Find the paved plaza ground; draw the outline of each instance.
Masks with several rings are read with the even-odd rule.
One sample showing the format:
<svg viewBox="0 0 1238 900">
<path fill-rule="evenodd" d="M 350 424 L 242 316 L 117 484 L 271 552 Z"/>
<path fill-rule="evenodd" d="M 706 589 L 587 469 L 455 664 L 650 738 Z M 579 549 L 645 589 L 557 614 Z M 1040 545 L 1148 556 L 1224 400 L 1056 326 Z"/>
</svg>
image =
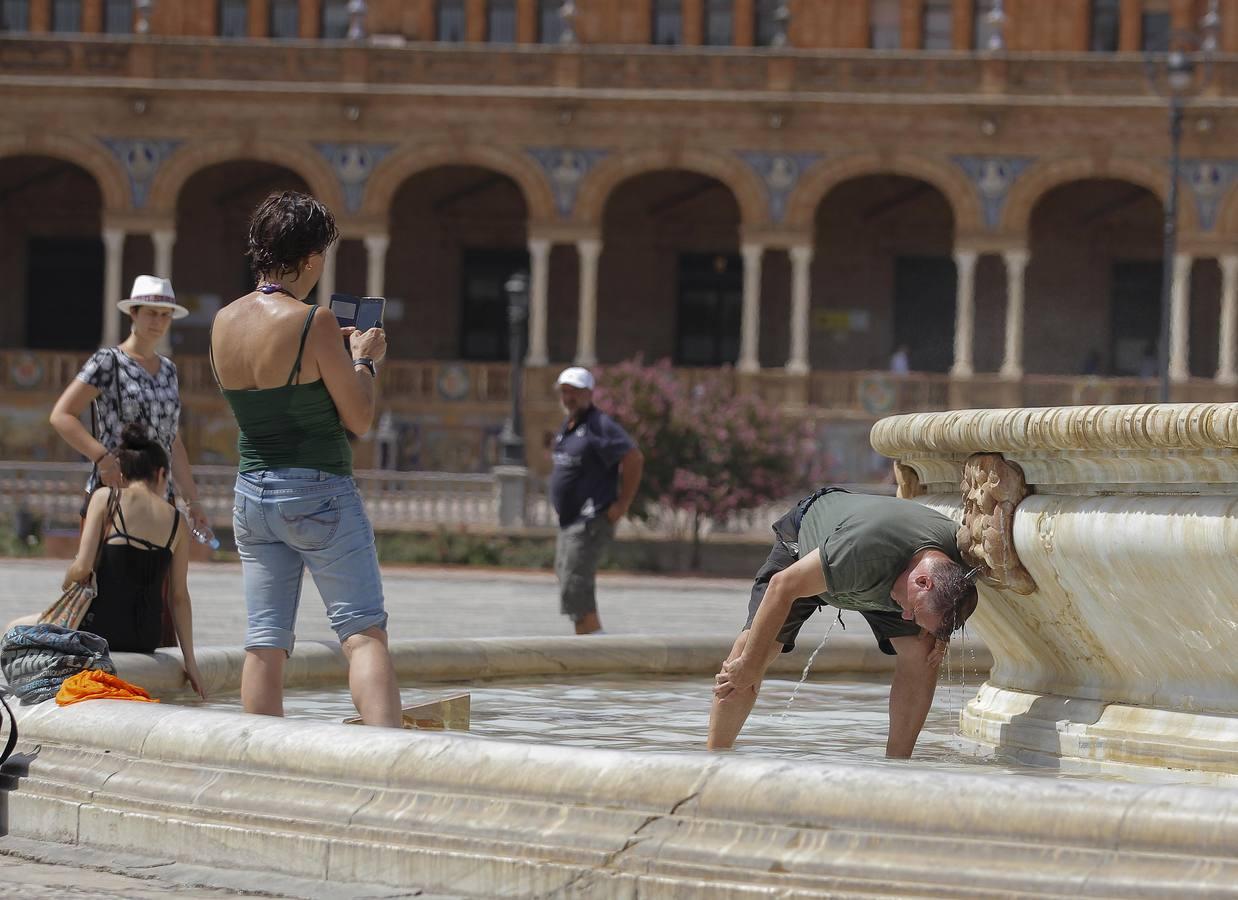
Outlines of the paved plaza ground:
<svg viewBox="0 0 1238 900">
<path fill-rule="evenodd" d="M 477 569 L 391 567 L 383 570 L 392 638 L 566 635 L 571 632 L 571 621 L 559 615 L 555 578 L 550 573 Z M 0 837 L 0 897 L 139 898 L 170 895 L 186 897 L 226 897 L 253 889 L 240 874 L 177 865 L 168 860 L 146 860 Z M 706 634 L 733 635 L 743 623 L 750 582 L 744 580 L 676 578 L 609 574 L 599 576 L 599 605 L 608 634 Z M 245 614 L 239 563 L 193 564 L 189 577 L 198 647 L 242 645 Z M 68 561 L 0 560 L 0 623 L 39 610 L 56 597 Z M 271 884 L 264 879 L 264 896 L 312 897 L 415 896 L 382 888 L 342 894 L 340 884 L 325 888 L 312 882 Z M 320 597 L 307 576 L 297 630 L 299 639 L 332 639 Z"/>
<path fill-rule="evenodd" d="M 391 639 L 442 637 L 544 636 L 571 634 L 571 621 L 559 614 L 556 581 L 550 572 L 455 568 L 385 567 L 383 570 Z M 599 607 L 606 632 L 614 634 L 735 634 L 744 622 L 751 580 L 632 575 L 604 573 L 599 576 Z M 188 581 L 193 602 L 195 642 L 199 647 L 243 645 L 245 614 L 240 565 L 231 563 L 191 564 Z M 40 610 L 56 598 L 68 561 L 0 560 L 0 623 Z M 297 628 L 298 639 L 328 640 L 333 638 L 320 598 L 307 573 Z"/>
</svg>

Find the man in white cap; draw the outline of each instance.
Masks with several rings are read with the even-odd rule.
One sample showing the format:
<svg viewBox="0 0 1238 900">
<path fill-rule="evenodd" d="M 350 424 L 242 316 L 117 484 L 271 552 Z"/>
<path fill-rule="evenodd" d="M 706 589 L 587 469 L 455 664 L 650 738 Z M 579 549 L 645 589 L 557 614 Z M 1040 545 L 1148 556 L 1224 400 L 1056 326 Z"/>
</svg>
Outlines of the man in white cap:
<svg viewBox="0 0 1238 900">
<path fill-rule="evenodd" d="M 550 495 L 559 520 L 555 567 L 560 586 L 561 612 L 574 620 L 576 634 L 596 634 L 602 630 L 596 602 L 595 581 L 600 556 L 612 539 L 616 522 L 626 514 L 635 495 L 643 468 L 643 455 L 623 428 L 593 405 L 594 378 L 586 368 L 569 367 L 560 374 L 556 383 L 567 418 L 554 438 Z"/>
</svg>

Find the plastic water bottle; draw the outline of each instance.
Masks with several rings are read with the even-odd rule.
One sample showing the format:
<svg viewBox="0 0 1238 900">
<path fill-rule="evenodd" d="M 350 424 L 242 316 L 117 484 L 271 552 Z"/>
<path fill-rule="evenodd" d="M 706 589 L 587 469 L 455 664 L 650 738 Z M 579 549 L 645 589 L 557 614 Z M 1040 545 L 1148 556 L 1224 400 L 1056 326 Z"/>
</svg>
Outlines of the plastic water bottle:
<svg viewBox="0 0 1238 900">
<path fill-rule="evenodd" d="M 220 542 L 208 525 L 192 528 L 192 535 L 199 543 L 208 545 L 212 551 L 220 549 Z"/>
</svg>

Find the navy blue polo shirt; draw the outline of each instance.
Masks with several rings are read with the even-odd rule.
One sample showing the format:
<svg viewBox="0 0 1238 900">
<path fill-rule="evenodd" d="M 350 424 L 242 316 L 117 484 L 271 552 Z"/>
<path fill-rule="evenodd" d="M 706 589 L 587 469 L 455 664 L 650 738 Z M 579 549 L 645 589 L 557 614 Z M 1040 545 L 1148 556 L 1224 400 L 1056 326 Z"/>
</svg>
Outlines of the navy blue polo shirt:
<svg viewBox="0 0 1238 900">
<path fill-rule="evenodd" d="M 566 527 L 581 519 L 590 519 L 599 515 L 617 499 L 619 462 L 636 445 L 621 426 L 593 405 L 581 415 L 575 426 L 569 429 L 570 420 L 565 420 L 553 443 L 553 468 L 550 484 L 551 499 L 559 518 L 560 527 Z"/>
</svg>

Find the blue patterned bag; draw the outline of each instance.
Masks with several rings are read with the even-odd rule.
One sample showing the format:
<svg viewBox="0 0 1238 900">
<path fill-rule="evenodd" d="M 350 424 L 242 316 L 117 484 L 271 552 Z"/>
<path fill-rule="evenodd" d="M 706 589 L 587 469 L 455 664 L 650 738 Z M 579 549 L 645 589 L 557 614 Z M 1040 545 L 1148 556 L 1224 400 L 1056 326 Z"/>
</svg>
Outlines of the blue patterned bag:
<svg viewBox="0 0 1238 900">
<path fill-rule="evenodd" d="M 65 679 L 84 670 L 96 669 L 115 674 L 115 669 L 110 657 L 107 641 L 100 636 L 51 624 L 17 625 L 4 634 L 0 648 L 0 666 L 12 694 L 18 697 L 23 705 L 35 704 L 54 697 Z"/>
</svg>

